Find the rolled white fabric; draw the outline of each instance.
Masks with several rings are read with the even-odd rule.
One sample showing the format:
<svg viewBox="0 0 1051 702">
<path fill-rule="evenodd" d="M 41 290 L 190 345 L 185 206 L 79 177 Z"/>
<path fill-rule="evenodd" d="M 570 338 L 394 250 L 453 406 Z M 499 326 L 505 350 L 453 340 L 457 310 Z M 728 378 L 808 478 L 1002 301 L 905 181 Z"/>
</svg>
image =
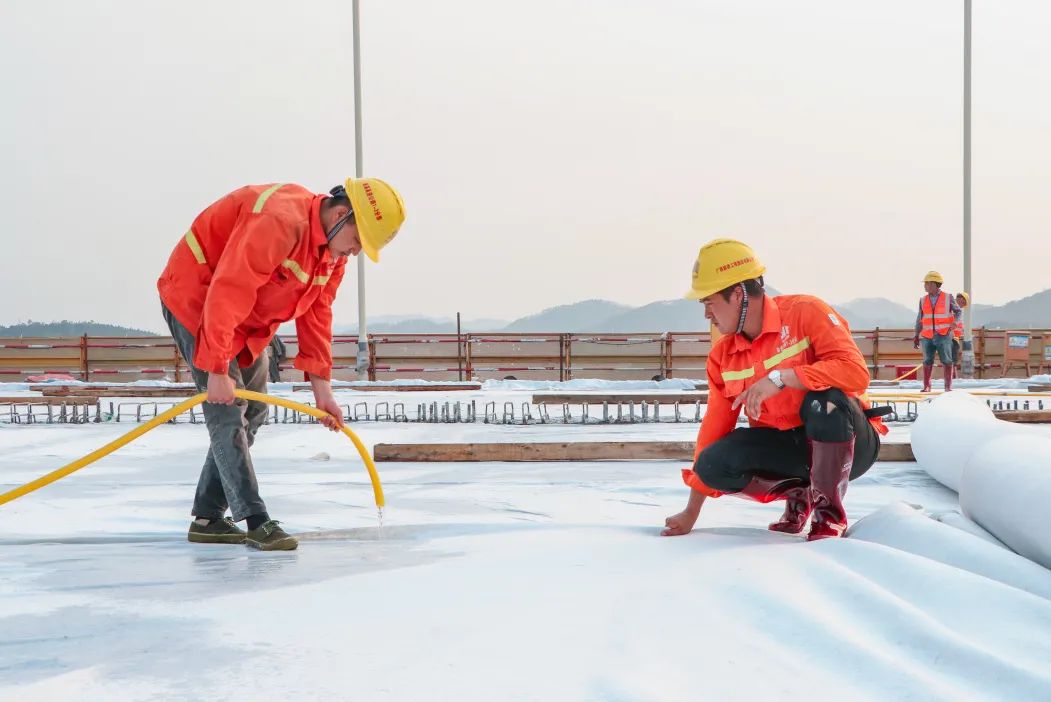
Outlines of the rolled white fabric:
<svg viewBox="0 0 1051 702">
<path fill-rule="evenodd" d="M 1048 530 L 1049 510 L 1051 503 L 1051 435 L 1039 428 L 998 420 L 982 401 L 965 393 L 949 393 L 936 399 L 921 411 L 911 435 L 913 451 L 920 466 L 936 480 L 959 493 L 961 508 L 965 515 L 1017 553 L 1051 570 L 1051 535 Z"/>
<path fill-rule="evenodd" d="M 941 523 L 960 530 L 977 537 L 1002 549 L 1010 550 L 999 540 L 975 522 L 964 515 L 959 511 L 954 511 L 932 515 L 932 518 Z"/>
<path fill-rule="evenodd" d="M 962 472 L 979 448 L 992 439 L 1013 435 L 1029 435 L 1033 433 L 1033 427 L 997 420 L 991 410 L 982 400 L 964 392 L 954 392 L 941 395 L 922 408 L 912 430 L 911 439 L 913 452 L 919 465 L 937 481 L 959 493 Z"/>
<path fill-rule="evenodd" d="M 964 468 L 959 489 L 961 508 L 965 514 L 1019 554 L 1051 570 L 1051 531 L 1048 527 L 1051 511 L 1051 436 L 1034 434 L 1024 435 L 1010 434 L 987 441 L 980 447 Z"/>
<path fill-rule="evenodd" d="M 860 519 L 850 527 L 847 534 L 850 538 L 879 544 L 918 555 L 987 577 L 1051 600 L 1051 573 L 1029 559 L 956 528 L 945 525 L 902 503 L 892 503 Z"/>
</svg>

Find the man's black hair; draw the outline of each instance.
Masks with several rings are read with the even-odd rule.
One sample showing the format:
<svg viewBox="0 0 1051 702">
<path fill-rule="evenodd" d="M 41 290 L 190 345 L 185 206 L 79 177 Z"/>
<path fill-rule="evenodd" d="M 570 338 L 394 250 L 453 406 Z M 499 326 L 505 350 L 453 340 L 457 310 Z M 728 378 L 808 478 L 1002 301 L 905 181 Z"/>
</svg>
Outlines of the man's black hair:
<svg viewBox="0 0 1051 702">
<path fill-rule="evenodd" d="M 727 302 L 733 292 L 739 285 L 743 284 L 745 288 L 746 292 L 749 297 L 757 297 L 764 294 L 764 281 L 762 275 L 759 278 L 746 280 L 723 289 L 719 293 Z"/>
<path fill-rule="evenodd" d="M 347 207 L 351 207 L 351 203 L 348 195 L 343 185 L 337 185 L 330 189 L 329 193 L 331 197 L 325 199 L 325 205 L 330 208 L 343 205 Z"/>
</svg>

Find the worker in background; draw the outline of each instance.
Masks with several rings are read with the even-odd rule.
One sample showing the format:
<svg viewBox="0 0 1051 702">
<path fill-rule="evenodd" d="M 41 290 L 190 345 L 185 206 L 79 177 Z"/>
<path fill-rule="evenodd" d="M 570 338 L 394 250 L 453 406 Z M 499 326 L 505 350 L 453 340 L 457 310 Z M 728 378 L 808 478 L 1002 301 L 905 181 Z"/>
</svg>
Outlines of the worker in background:
<svg viewBox="0 0 1051 702">
<path fill-rule="evenodd" d="M 686 296 L 704 304 L 705 316 L 724 335 L 713 345 L 707 363 L 709 402 L 698 435 L 693 468 L 682 471 L 684 480 L 691 490 L 685 510 L 665 520 L 664 536 L 690 533 L 706 500 L 728 494 L 760 502 L 787 501 L 783 516 L 768 529 L 799 534 L 813 514 L 808 540 L 840 536 L 848 525 L 843 500 L 849 481 L 865 473 L 877 458 L 883 426 L 862 396 L 869 383 L 869 369 L 843 318 L 821 299 L 805 295 L 767 296 L 764 290 L 764 267 L 750 247 L 736 240 L 716 239 L 701 248 L 693 269 L 692 286 Z M 750 422 L 748 427 L 735 428 L 742 408 Z"/>
<path fill-rule="evenodd" d="M 182 356 L 190 366 L 197 389 L 208 393 L 203 409 L 211 442 L 197 486 L 188 538 L 190 542 L 241 544 L 264 550 L 293 550 L 299 543 L 271 519 L 260 495 L 249 449 L 266 415 L 266 404 L 235 398 L 235 388 L 265 392 L 268 367 L 266 350 L 281 323 L 295 319 L 299 348 L 293 365 L 308 375 L 317 408 L 329 413 L 322 423 L 335 432 L 343 425 L 342 411 L 332 393 L 332 304 L 345 271 L 347 257 L 363 251 L 375 262 L 379 251 L 395 236 L 405 217 L 399 193 L 380 179 L 348 179 L 325 195 L 317 195 L 296 184 L 247 185 L 223 197 L 202 212 L 176 246 L 158 282 L 163 314 Z M 247 534 L 235 524 L 246 520 Z"/>
<path fill-rule="evenodd" d="M 944 280 L 939 273 L 932 270 L 923 279 L 926 295 L 921 298 L 915 325 L 914 348 L 923 348 L 923 392 L 930 392 L 933 372 L 934 355 L 936 351 L 943 367 L 944 387 L 946 392 L 951 391 L 954 360 L 952 343 L 955 325 L 961 318 L 961 310 L 953 296 L 940 290 Z"/>
<path fill-rule="evenodd" d="M 964 325 L 962 317 L 962 310 L 969 305 L 969 294 L 966 292 L 961 292 L 956 294 L 955 298 L 957 306 L 961 308 L 961 316 L 956 319 L 954 326 L 953 349 L 953 356 L 955 372 L 959 373 L 962 360 L 962 345 L 964 333 Z"/>
</svg>

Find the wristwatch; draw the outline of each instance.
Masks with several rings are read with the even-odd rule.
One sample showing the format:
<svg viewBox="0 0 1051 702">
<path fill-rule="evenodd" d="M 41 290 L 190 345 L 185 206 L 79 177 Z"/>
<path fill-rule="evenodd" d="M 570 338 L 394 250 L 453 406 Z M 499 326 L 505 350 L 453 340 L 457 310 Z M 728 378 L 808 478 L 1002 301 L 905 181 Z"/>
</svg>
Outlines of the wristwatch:
<svg viewBox="0 0 1051 702">
<path fill-rule="evenodd" d="M 779 390 L 783 390 L 786 386 L 786 385 L 782 379 L 780 370 L 775 369 L 769 373 L 767 377 L 768 377 Z"/>
</svg>

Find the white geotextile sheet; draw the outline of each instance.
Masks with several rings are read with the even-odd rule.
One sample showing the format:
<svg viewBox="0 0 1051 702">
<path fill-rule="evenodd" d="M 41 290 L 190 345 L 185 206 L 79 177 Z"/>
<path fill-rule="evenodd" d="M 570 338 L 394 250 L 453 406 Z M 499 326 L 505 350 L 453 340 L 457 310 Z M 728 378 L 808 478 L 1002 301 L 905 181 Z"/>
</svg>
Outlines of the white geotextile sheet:
<svg viewBox="0 0 1051 702">
<path fill-rule="evenodd" d="M 998 420 L 982 400 L 964 393 L 949 393 L 934 400 L 921 412 L 913 429 L 911 441 L 917 461 L 925 471 L 941 483 L 958 492 L 963 513 L 1014 551 L 1044 566 L 1051 569 L 1051 541 L 1047 529 L 1051 491 L 1051 435 L 1037 427 Z"/>
</svg>

